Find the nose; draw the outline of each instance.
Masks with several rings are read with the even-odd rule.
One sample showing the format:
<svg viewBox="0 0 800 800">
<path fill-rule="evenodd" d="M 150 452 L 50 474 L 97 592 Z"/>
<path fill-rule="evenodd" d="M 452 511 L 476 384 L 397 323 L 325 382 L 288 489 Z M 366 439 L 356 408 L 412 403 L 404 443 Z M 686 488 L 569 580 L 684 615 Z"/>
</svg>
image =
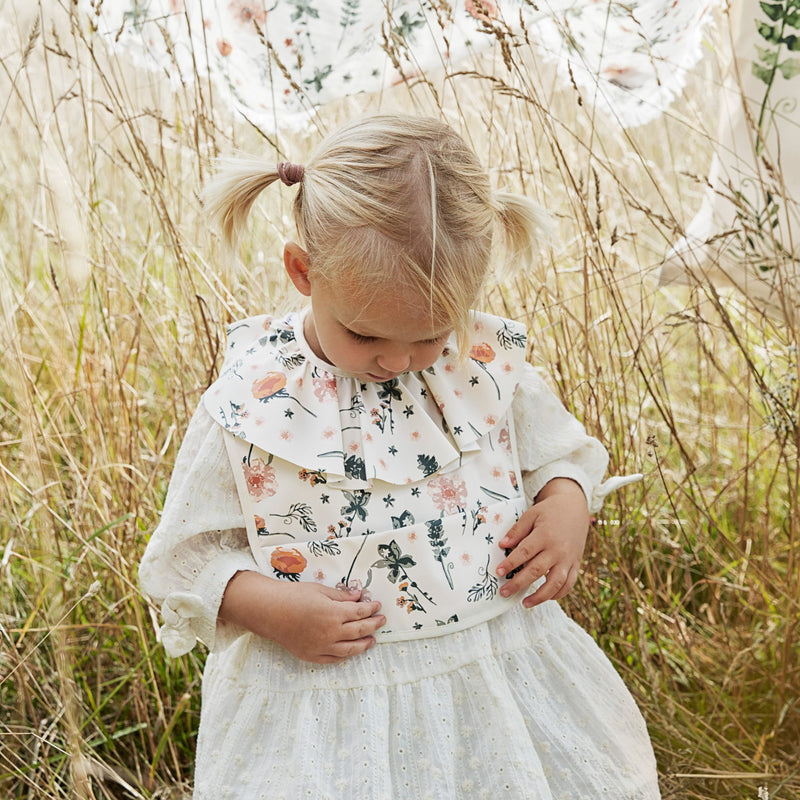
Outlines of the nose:
<svg viewBox="0 0 800 800">
<path fill-rule="evenodd" d="M 411 355 L 409 349 L 402 347 L 390 347 L 384 349 L 377 358 L 376 360 L 381 369 L 387 372 L 397 374 L 401 373 L 407 370 L 411 362 Z"/>
</svg>

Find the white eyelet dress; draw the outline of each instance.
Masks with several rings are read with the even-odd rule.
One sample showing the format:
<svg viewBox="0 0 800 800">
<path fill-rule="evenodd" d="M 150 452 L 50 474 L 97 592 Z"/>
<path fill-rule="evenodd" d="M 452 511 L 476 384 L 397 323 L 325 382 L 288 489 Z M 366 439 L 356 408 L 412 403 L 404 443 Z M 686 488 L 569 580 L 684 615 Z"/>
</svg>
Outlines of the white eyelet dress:
<svg viewBox="0 0 800 800">
<path fill-rule="evenodd" d="M 144 590 L 163 606 L 162 641 L 171 655 L 186 653 L 200 639 L 208 645 L 195 778 L 195 800 L 454 798 L 492 798 L 649 800 L 659 797 L 654 758 L 643 719 L 622 681 L 594 641 L 551 601 L 530 610 L 500 595 L 495 569 L 505 554 L 497 543 L 548 480 L 565 476 L 580 483 L 595 508 L 623 478 L 600 483 L 607 464 L 606 452 L 561 405 L 525 361 L 526 334 L 517 323 L 475 312 L 469 351 L 461 360 L 450 342 L 432 368 L 384 383 L 362 383 L 315 357 L 302 336 L 302 315 L 250 318 L 229 327 L 226 363 L 192 419 L 177 460 L 160 525 L 151 537 L 139 571 Z M 216 620 L 226 582 L 239 570 L 257 570 L 277 580 L 319 582 L 331 586 L 358 582 L 388 618 L 371 651 L 332 666 L 300 662 L 276 644 Z"/>
</svg>

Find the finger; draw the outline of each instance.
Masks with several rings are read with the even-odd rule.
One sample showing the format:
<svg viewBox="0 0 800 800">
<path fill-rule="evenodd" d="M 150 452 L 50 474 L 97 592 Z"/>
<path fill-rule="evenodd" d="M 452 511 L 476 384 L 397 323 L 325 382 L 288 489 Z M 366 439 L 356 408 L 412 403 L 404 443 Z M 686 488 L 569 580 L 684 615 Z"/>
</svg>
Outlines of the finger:
<svg viewBox="0 0 800 800">
<path fill-rule="evenodd" d="M 361 587 L 329 587 L 324 585 L 319 587 L 328 598 L 342 602 L 358 602 L 361 595 Z"/>
<path fill-rule="evenodd" d="M 512 548 L 519 544 L 531 531 L 534 527 L 537 514 L 536 506 L 532 506 L 523 513 L 517 521 L 508 531 L 498 543 L 500 547 L 507 548 Z"/>
<path fill-rule="evenodd" d="M 534 535 L 528 535 L 515 547 L 497 567 L 496 572 L 498 576 L 503 577 L 518 567 L 537 558 L 541 553 L 541 546 Z"/>
<path fill-rule="evenodd" d="M 340 659 L 346 659 L 362 653 L 374 646 L 376 643 L 375 637 L 369 636 L 363 638 L 336 642 L 330 649 L 330 656 Z"/>
<path fill-rule="evenodd" d="M 574 565 L 568 572 L 567 578 L 562 586 L 559 590 L 552 598 L 557 600 L 561 599 L 571 592 L 577 582 L 578 574 L 578 569 Z"/>
<path fill-rule="evenodd" d="M 355 602 L 344 608 L 345 612 L 343 622 L 348 622 L 356 620 L 360 620 L 373 617 L 380 610 L 381 606 L 380 601 L 371 601 L 367 602 Z"/>
<path fill-rule="evenodd" d="M 353 621 L 347 623 L 342 626 L 342 632 L 341 637 L 343 641 L 353 641 L 365 638 L 370 636 L 386 623 L 386 617 L 382 615 L 375 615 L 366 619 Z"/>
<path fill-rule="evenodd" d="M 545 582 L 523 600 L 523 605 L 528 609 L 552 599 L 558 599 L 566 595 L 571 587 L 571 585 L 568 586 L 571 570 L 566 570 L 558 568 L 552 570 L 547 574 Z"/>
<path fill-rule="evenodd" d="M 554 565 L 552 561 L 541 555 L 540 557 L 533 559 L 526 564 L 509 580 L 504 585 L 501 589 L 502 596 L 509 596 L 521 590 L 526 589 L 533 583 L 544 576 L 552 569 Z"/>
</svg>

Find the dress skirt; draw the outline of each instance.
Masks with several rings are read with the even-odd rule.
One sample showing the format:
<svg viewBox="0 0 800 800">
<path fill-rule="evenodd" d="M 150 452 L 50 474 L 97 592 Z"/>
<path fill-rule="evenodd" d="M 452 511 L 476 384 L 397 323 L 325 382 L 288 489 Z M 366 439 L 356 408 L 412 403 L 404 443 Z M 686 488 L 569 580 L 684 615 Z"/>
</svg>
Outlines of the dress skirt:
<svg viewBox="0 0 800 800">
<path fill-rule="evenodd" d="M 383 643 L 358 656 L 330 666 L 301 662 L 277 645 L 249 634 L 235 635 L 221 627 L 204 675 L 202 716 L 197 754 L 195 800 L 301 800 L 394 800 L 507 798 L 525 800 L 656 800 L 659 796 L 655 761 L 644 720 L 621 678 L 591 637 L 567 617 L 557 602 L 551 601 L 529 610 L 520 605 L 491 620 L 459 632 L 418 640 Z"/>
</svg>

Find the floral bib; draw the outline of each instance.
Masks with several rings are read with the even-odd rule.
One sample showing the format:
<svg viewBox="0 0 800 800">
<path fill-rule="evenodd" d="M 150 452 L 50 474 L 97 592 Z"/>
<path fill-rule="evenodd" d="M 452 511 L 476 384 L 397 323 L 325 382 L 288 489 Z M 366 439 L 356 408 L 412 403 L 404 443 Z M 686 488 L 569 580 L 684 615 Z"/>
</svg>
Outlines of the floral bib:
<svg viewBox="0 0 800 800">
<path fill-rule="evenodd" d="M 365 596 L 380 600 L 388 623 L 376 633 L 379 641 L 431 636 L 467 627 L 495 616 L 517 601 L 501 598 L 495 569 L 506 553 L 497 543 L 525 509 L 510 410 L 525 354 L 526 335 L 518 323 L 475 313 L 469 357 L 460 361 L 450 344 L 431 368 L 383 383 L 363 383 L 318 359 L 302 337 L 302 316 L 294 314 L 282 319 L 257 317 L 230 326 L 227 358 L 219 378 L 204 395 L 205 407 L 230 434 L 226 441 L 256 563 L 265 574 L 278 579 L 316 581 L 329 586 L 361 584 Z"/>
</svg>

